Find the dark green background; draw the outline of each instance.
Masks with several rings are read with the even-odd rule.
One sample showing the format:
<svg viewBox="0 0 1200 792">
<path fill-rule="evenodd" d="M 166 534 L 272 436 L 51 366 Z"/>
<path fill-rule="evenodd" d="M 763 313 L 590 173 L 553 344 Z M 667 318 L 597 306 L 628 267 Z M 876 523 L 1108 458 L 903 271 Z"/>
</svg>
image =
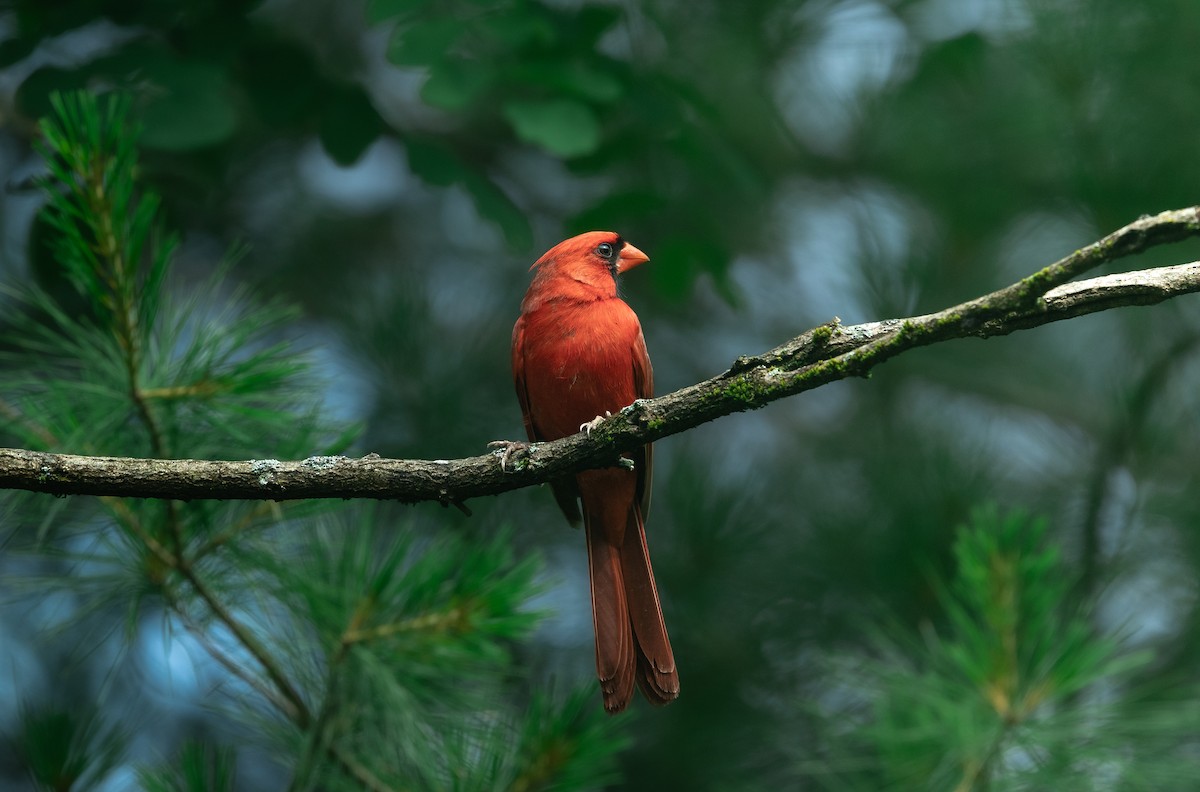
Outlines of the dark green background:
<svg viewBox="0 0 1200 792">
<path fill-rule="evenodd" d="M 118 85 L 133 90 L 145 129 L 144 179 L 165 197 L 169 222 L 185 235 L 177 267 L 199 282 L 232 246 L 245 246 L 228 279 L 303 307 L 293 332 L 319 359 L 332 416 L 365 424 L 356 452 L 444 459 L 480 453 L 487 441 L 522 434 L 508 367 L 509 334 L 533 259 L 564 236 L 594 228 L 616 229 L 652 257 L 622 287 L 642 321 L 661 393 L 680 388 L 836 316 L 849 323 L 935 310 L 1007 284 L 1140 215 L 1199 203 L 1200 5 L 1190 0 L 1001 0 L 516 2 L 121 2 L 20 0 L 0 10 L 0 168 L 10 189 L 0 199 L 1 276 L 67 294 L 33 220 L 39 198 L 20 186 L 39 167 L 31 146 L 51 90 Z M 1197 300 L 1184 298 L 1156 307 L 1112 311 L 1000 339 L 946 343 L 904 355 L 863 381 L 843 382 L 663 441 L 657 448 L 650 542 L 684 688 L 677 704 L 630 718 L 633 745 L 621 759 L 629 789 L 762 789 L 812 784 L 806 769 L 828 757 L 835 731 L 819 714 L 865 649 L 867 626 L 882 616 L 913 629 L 942 619 L 930 579 L 950 569 L 953 532 L 974 505 L 991 501 L 1045 515 L 1097 623 L 1156 653 L 1143 682 L 1192 680 L 1200 633 L 1195 591 L 1200 552 Z M 541 488 L 471 503 L 472 518 L 427 504 L 400 511 L 410 521 L 451 530 L 513 523 L 522 549 L 542 548 L 556 577 L 543 603 L 556 613 L 522 653 L 538 678 L 587 679 L 593 666 L 582 537 L 568 528 Z M 38 617 L 0 611 L 1 730 L 13 724 L 25 665 L 36 665 Z M 221 737 L 221 725 L 186 701 L 159 701 L 185 724 L 159 735 L 163 752 L 189 728 Z M 1133 269 L 1200 258 L 1190 242 L 1119 264 Z M 243 783 L 272 776 L 269 767 L 244 771 Z M 94 683 L 74 679 L 86 699 Z"/>
</svg>

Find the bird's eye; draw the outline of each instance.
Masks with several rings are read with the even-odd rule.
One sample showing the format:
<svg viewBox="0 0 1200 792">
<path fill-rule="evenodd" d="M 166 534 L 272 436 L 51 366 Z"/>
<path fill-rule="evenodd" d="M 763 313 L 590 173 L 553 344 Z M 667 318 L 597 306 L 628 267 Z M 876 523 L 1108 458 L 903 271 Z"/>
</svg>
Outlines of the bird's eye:
<svg viewBox="0 0 1200 792">
<path fill-rule="evenodd" d="M 607 259 L 612 257 L 614 249 L 612 244 L 606 242 L 599 245 L 596 250 L 599 255 Z"/>
</svg>

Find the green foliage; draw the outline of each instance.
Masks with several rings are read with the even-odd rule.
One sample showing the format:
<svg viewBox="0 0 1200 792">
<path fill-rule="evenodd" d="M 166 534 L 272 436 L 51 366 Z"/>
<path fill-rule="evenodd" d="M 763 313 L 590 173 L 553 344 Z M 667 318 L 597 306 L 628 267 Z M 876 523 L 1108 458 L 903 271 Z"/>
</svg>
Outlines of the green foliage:
<svg viewBox="0 0 1200 792">
<path fill-rule="evenodd" d="M 237 129 L 238 119 L 227 74 L 219 64 L 201 61 L 178 61 L 163 58 L 145 78 L 150 80 L 159 96 L 144 109 L 141 119 L 147 129 L 142 143 L 149 147 L 171 150 L 188 150 L 212 146 L 228 140 Z"/>
<path fill-rule="evenodd" d="M 714 115 L 699 92 L 675 92 L 675 76 L 668 66 L 632 81 L 628 65 L 602 52 L 597 42 L 618 29 L 622 17 L 610 7 L 591 5 L 565 9 L 538 4 L 505 1 L 465 14 L 437 3 L 370 3 L 368 15 L 371 22 L 393 25 L 387 57 L 396 65 L 426 70 L 421 96 L 427 103 L 451 113 L 464 130 L 493 138 L 501 124 L 508 132 L 487 147 L 510 137 L 570 163 L 577 172 L 619 179 L 616 194 L 580 207 L 567 226 L 577 230 L 606 227 L 662 229 L 663 262 L 679 260 L 656 270 L 662 294 L 679 300 L 701 272 L 722 276 L 730 258 L 727 233 L 744 222 L 739 196 L 766 192 L 772 177 L 754 162 L 754 152 L 721 145 L 719 128 L 730 122 Z M 488 171 L 479 172 L 480 150 L 478 143 L 466 147 L 474 176 L 456 179 L 469 185 L 479 213 L 501 225 L 511 245 L 522 247 L 527 235 L 515 233 L 506 212 L 511 200 L 493 201 L 494 193 L 479 189 L 479 179 L 492 183 Z M 687 170 L 709 176 L 715 202 L 699 202 L 672 189 L 673 175 Z M 625 189 L 653 195 L 652 207 L 615 200 Z M 410 149 L 415 170 L 425 176 L 424 154 Z"/>
<path fill-rule="evenodd" d="M 54 94 L 84 89 L 96 78 L 112 79 L 137 89 L 139 117 L 145 127 L 144 146 L 173 151 L 186 151 L 209 147 L 228 141 L 238 128 L 240 120 L 228 71 L 222 63 L 204 58 L 184 58 L 155 45 L 134 41 L 127 48 L 72 69 L 49 67 L 40 69 L 22 84 L 17 100 L 30 113 L 44 113 L 53 109 L 48 100 Z"/>
<path fill-rule="evenodd" d="M 1045 520 L 1032 520 L 1018 511 L 1002 516 L 995 506 L 973 512 L 969 529 L 960 530 L 954 549 L 957 577 L 943 600 L 954 639 L 945 645 L 945 654 L 952 667 L 979 689 L 1003 721 L 1024 721 L 1047 700 L 1067 696 L 1113 671 L 1108 664 L 1116 648 L 1108 640 L 1095 637 L 1085 615 L 1069 613 L 1072 583 L 1055 548 L 1042 548 L 1046 533 Z"/>
<path fill-rule="evenodd" d="M 532 243 L 528 212 L 537 197 L 514 187 L 504 161 L 504 148 L 521 142 L 581 173 L 612 180 L 614 194 L 640 190 L 656 197 L 651 210 L 580 193 L 563 222 L 566 229 L 617 228 L 648 243 L 651 232 L 680 258 L 655 278 L 665 296 L 681 300 L 699 275 L 711 273 L 726 296 L 733 297 L 725 276 L 734 242 L 760 223 L 750 204 L 771 194 L 779 172 L 767 164 L 767 153 L 792 156 L 775 114 L 749 94 L 735 113 L 716 112 L 713 95 L 754 78 L 770 79 L 762 65 L 731 51 L 739 71 L 687 71 L 668 59 L 650 66 L 636 80 L 627 62 L 606 52 L 604 39 L 622 39 L 628 19 L 610 5 L 555 6 L 509 0 L 458 7 L 441 3 L 381 0 L 365 3 L 367 23 L 390 28 L 387 58 L 400 67 L 421 70 L 423 101 L 447 114 L 437 136 L 456 160 L 454 183 L 466 186 L 480 216 L 498 225 L 510 246 L 527 254 Z M 211 163 L 246 153 L 262 142 L 264 132 L 277 139 L 316 135 L 333 161 L 351 165 L 382 135 L 397 138 L 409 149 L 409 165 L 420 176 L 440 168 L 426 165 L 421 145 L 432 129 L 383 118 L 376 89 L 369 87 L 355 58 L 327 59 L 266 23 L 271 14 L 252 14 L 256 3 L 185 4 L 177 17 L 160 9 L 127 10 L 140 23 L 114 46 L 63 65 L 41 65 L 21 81 L 16 97 L 20 113 L 32 120 L 50 112 L 49 96 L 100 84 L 118 86 L 134 98 L 132 110 L 145 129 L 143 144 L 157 151 L 156 165 L 174 157 L 171 178 L 184 180 L 192 205 L 211 206 L 211 192 L 238 174 L 213 172 Z M 95 12 L 87 3 L 70 2 L 56 15 L 39 3 L 25 2 L 6 48 L 16 58 L 31 43 Z M 360 33 L 304 17 L 329 51 L 353 51 Z M 744 11 L 742 25 L 770 15 L 767 8 Z M 702 177 L 689 190 L 680 188 L 696 174 Z"/>
<path fill-rule="evenodd" d="M 346 85 L 331 88 L 325 99 L 319 124 L 320 139 L 325 149 L 336 162 L 345 165 L 354 163 L 383 130 L 383 124 L 371 102 L 358 86 Z"/>
<path fill-rule="evenodd" d="M 460 158 L 452 148 L 431 140 L 414 137 L 407 142 L 411 160 L 411 166 L 416 174 L 430 183 L 441 186 L 460 184 L 470 193 L 480 214 L 497 223 L 503 231 L 508 242 L 515 247 L 525 247 L 532 243 L 532 231 L 528 218 L 512 201 L 507 195 Z"/>
<path fill-rule="evenodd" d="M 851 787 L 945 790 L 1060 788 L 1067 777 L 1080 788 L 1094 788 L 1113 773 L 1136 778 L 1162 757 L 1141 752 L 1138 747 L 1165 724 L 1152 718 L 1144 725 L 1147 731 L 1131 741 L 1131 732 L 1097 739 L 1102 724 L 1123 719 L 1122 704 L 1111 700 L 1111 690 L 1151 659 L 1146 653 L 1123 652 L 1115 638 L 1097 634 L 1072 596 L 1073 581 L 1055 548 L 1046 542 L 1047 523 L 1018 512 L 1001 513 L 995 505 L 974 510 L 969 523 L 959 529 L 954 548 L 956 571 L 948 585 L 938 587 L 946 625 L 922 629 L 923 642 L 885 637 L 878 644 L 878 656 L 845 680 L 859 689 L 852 697 L 855 710 L 865 704 L 864 714 L 851 716 L 859 725 L 844 738 L 845 757 L 856 751 L 874 756 L 877 766 L 868 771 L 839 768 L 840 762 L 853 767 L 849 759 L 832 760 L 833 777 Z M 833 717 L 846 716 L 851 710 L 837 710 Z"/>
<path fill-rule="evenodd" d="M 329 676 L 326 692 L 302 759 L 299 788 L 339 788 L 346 773 L 324 757 L 332 755 L 377 777 L 409 779 L 409 788 L 587 788 L 612 774 L 612 760 L 622 741 L 589 695 L 574 695 L 562 702 L 537 694 L 523 713 L 504 706 L 504 688 L 512 674 L 511 645 L 526 637 L 539 617 L 526 607 L 538 566 L 532 559 L 514 561 L 509 533 L 474 541 L 438 539 L 417 543 L 408 532 L 380 544 L 367 527 L 374 518 L 368 514 L 358 529 L 314 536 L 315 545 L 302 553 L 308 565 L 276 564 L 279 599 L 295 602 L 293 609 L 308 624 L 338 627 L 319 639 L 327 654 L 316 667 Z"/>
<path fill-rule="evenodd" d="M 100 710 L 87 707 L 51 707 L 41 709 L 23 708 L 19 733 L 15 747 L 37 789 L 49 792 L 69 789 L 78 792 L 98 788 L 108 774 L 120 761 L 127 747 L 128 736 L 120 727 L 106 724 Z"/>
<path fill-rule="evenodd" d="M 621 280 L 641 318 L 661 393 L 678 388 L 839 315 L 848 323 L 934 310 L 1013 281 L 1141 214 L 1194 202 L 1198 5 L 1180 0 L 1069 2 L 739 2 L 432 0 L 126 3 L 10 0 L 0 18 L 0 270 L 0 444 L 75 452 L 227 458 L 338 452 L 453 458 L 521 433 L 508 370 L 507 337 L 535 255 L 571 232 L 611 227 L 649 253 L 653 262 Z M 2 745 L 18 745 L 17 700 L 33 713 L 62 709 L 50 686 L 126 728 L 154 773 L 183 778 L 184 736 L 238 748 L 238 785 L 364 788 L 363 767 L 397 788 L 600 786 L 636 789 L 892 788 L 1177 789 L 1194 788 L 1200 657 L 1197 316 L 1192 297 L 1146 309 L 1116 310 L 1005 338 L 941 345 L 895 359 L 866 382 L 846 382 L 669 440 L 659 448 L 649 540 L 685 691 L 670 708 L 605 721 L 595 700 L 580 544 L 543 490 L 472 502 L 473 519 L 432 507 L 359 513 L 347 504 L 174 503 L 0 495 L 0 621 Z M 454 609 L 418 572 L 428 546 L 457 596 L 478 604 L 482 638 L 417 633 L 355 645 L 330 673 L 347 620 L 386 560 L 402 557 L 385 591 L 399 621 Z M 445 561 L 510 523 L 511 563 L 485 566 L 514 589 L 494 592 Z M 108 179 L 103 207 L 125 246 L 147 237 L 115 290 L 85 186 Z M 534 547 L 553 565 L 537 579 L 560 617 L 531 632 L 515 586 Z M 107 153 L 79 172 L 39 136 L 53 123 L 71 146 L 106 139 Z M 117 133 L 108 99 L 64 122 L 50 96 L 119 93 L 127 131 Z M 997 534 L 954 531 L 991 500 L 1046 517 L 1043 533 L 1011 512 L 981 518 Z M 38 143 L 52 156 L 46 208 L 21 191 Z M 1195 240 L 1126 262 L 1130 269 L 1200 258 Z M 1010 559 L 966 582 L 955 550 Z M 362 564 L 357 588 L 320 581 L 346 553 Z M 288 682 L 311 719 L 300 727 L 286 698 L 251 646 Z M 186 683 L 190 647 L 200 693 L 181 683 L 162 695 L 164 661 Z M 26 766 L 0 760 L 0 787 L 29 782 Z M 862 623 L 883 609 L 886 638 Z M 410 609 L 395 581 L 424 592 Z M 239 640 L 211 603 L 248 630 Z"/>
<path fill-rule="evenodd" d="M 143 146 L 184 155 L 233 143 L 240 136 L 252 135 L 262 121 L 282 130 L 318 127 L 331 155 L 340 162 L 353 162 L 384 127 L 381 118 L 360 84 L 349 84 L 319 66 L 311 52 L 265 29 L 249 15 L 258 3 L 188 4 L 177 14 L 167 7 L 130 9 L 135 14 L 142 13 L 138 30 L 110 51 L 105 50 L 67 66 L 42 65 L 21 82 L 16 95 L 19 108 L 31 119 L 50 113 L 49 96 L 101 84 L 116 85 L 135 98 L 134 108 L 145 130 Z M 4 43 L 9 52 L 18 53 L 25 42 L 37 42 L 41 36 L 70 29 L 71 20 L 86 19 L 98 10 L 89 2 L 68 2 L 51 7 L 29 2 L 16 17 L 16 35 Z M 182 26 L 188 32 L 172 39 L 169 34 Z"/>
<path fill-rule="evenodd" d="M 548 694 L 535 694 L 526 712 L 517 737 L 519 750 L 496 757 L 509 766 L 497 775 L 497 780 L 503 779 L 503 787 L 518 792 L 529 790 L 554 788 L 573 789 L 595 788 L 616 783 L 620 780 L 613 761 L 617 753 L 628 747 L 628 739 L 614 720 L 599 712 L 589 691 L 579 691 L 560 703 Z"/>
<path fill-rule="evenodd" d="M 401 689 L 392 696 L 435 707 L 455 705 L 461 700 L 481 705 L 474 683 L 491 687 L 489 679 L 508 667 L 508 655 L 503 643 L 524 638 L 537 620 L 536 614 L 522 610 L 524 602 L 535 590 L 532 577 L 538 566 L 532 557 L 516 563 L 511 551 L 511 537 L 505 531 L 484 541 L 441 538 L 417 544 L 408 530 L 382 541 L 369 527 L 372 518 L 368 513 L 357 530 L 338 525 L 336 533 L 320 532 L 283 565 L 265 557 L 260 562 L 276 576 L 276 597 L 295 600 L 293 607 L 307 622 L 331 630 L 321 637 L 331 656 L 349 653 L 350 658 L 365 664 L 400 662 L 406 669 L 404 676 L 387 682 Z M 379 701 L 378 694 L 367 694 L 366 701 Z"/>
<path fill-rule="evenodd" d="M 538 591 L 536 556 L 515 557 L 510 531 L 471 541 L 459 535 L 420 539 L 417 525 L 398 525 L 380 508 L 355 521 L 327 514 L 334 506 L 121 501 L 108 498 L 63 509 L 53 500 L 28 499 L 8 506 L 7 543 L 55 565 L 53 573 L 8 582 L 34 599 L 53 589 L 79 596 L 62 633 L 88 637 L 71 651 L 91 651 L 86 641 L 114 628 L 129 643 L 155 622 L 170 640 L 185 630 L 239 686 L 225 717 L 255 724 L 256 748 L 274 750 L 299 789 L 412 788 L 581 788 L 613 775 L 614 754 L 623 744 L 601 712 L 578 695 L 560 701 L 538 694 L 528 706 L 514 692 L 524 681 L 511 650 L 541 619 L 527 604 Z M 301 456 L 342 451 L 355 435 L 354 427 L 336 428 L 321 418 L 319 390 L 305 357 L 280 340 L 296 312 L 262 305 L 222 285 L 223 268 L 210 281 L 182 289 L 172 270 L 175 240 L 161 231 L 161 201 L 139 180 L 138 135 L 126 96 L 78 94 L 51 99 L 57 115 L 44 122 L 46 217 L 56 258 L 88 310 L 75 315 L 36 287 L 9 291 L 20 312 L 11 325 L 16 331 L 0 358 L 9 375 L 3 396 L 3 437 L 29 447 L 134 456 Z M 47 789 L 90 789 L 127 758 L 123 733 L 103 726 L 99 712 L 28 709 L 17 742 L 30 775 Z M 189 741 L 170 765 L 140 771 L 142 787 L 162 792 L 233 789 L 233 752 Z"/>
<path fill-rule="evenodd" d="M 176 239 L 163 238 L 155 226 L 160 201 L 154 194 L 138 195 L 136 189 L 138 129 L 128 126 L 129 102 L 125 96 L 109 96 L 99 107 L 88 94 L 51 95 L 50 103 L 56 114 L 43 123 L 41 152 L 51 172 L 41 183 L 49 198 L 45 215 L 55 232 L 52 250 L 78 291 L 91 300 L 95 309 L 104 312 L 104 321 L 119 332 L 121 343 L 135 349 L 144 345 L 146 329 L 153 326 L 162 279 Z"/>
<path fill-rule="evenodd" d="M 579 102 L 567 100 L 553 100 L 536 102 L 514 101 L 507 103 L 504 108 L 504 115 L 511 123 L 518 137 L 528 142 L 540 145 L 552 154 L 562 157 L 580 156 L 594 152 L 600 141 L 600 128 L 594 114 L 587 106 Z"/>
<path fill-rule="evenodd" d="M 196 741 L 189 741 L 182 746 L 176 766 L 156 770 L 146 769 L 139 770 L 139 782 L 144 792 L 233 792 L 235 776 L 234 753 L 230 748 L 218 748 Z"/>
<path fill-rule="evenodd" d="M 53 98 L 59 115 L 45 122 L 42 149 L 52 173 L 42 183 L 49 200 L 42 214 L 54 232 L 52 250 L 90 310 L 71 314 L 47 294 L 33 288 L 12 292 L 26 307 L 13 319 L 13 342 L 0 357 L 12 367 L 5 398 L 22 419 L 9 425 L 27 447 L 74 449 L 102 453 L 124 448 L 160 456 L 300 454 L 321 446 L 329 454 L 343 449 L 348 438 L 335 436 L 315 418 L 317 395 L 305 361 L 277 336 L 296 312 L 280 306 L 259 306 L 243 294 L 222 292 L 220 268 L 204 287 L 186 293 L 167 291 L 166 278 L 177 239 L 160 228 L 160 198 L 138 184 L 137 128 L 129 123 L 129 99 L 118 94 L 97 100 L 85 93 Z M 260 436 L 269 429 L 285 440 L 263 449 Z M 129 407 L 135 410 L 136 424 L 130 424 Z"/>
</svg>

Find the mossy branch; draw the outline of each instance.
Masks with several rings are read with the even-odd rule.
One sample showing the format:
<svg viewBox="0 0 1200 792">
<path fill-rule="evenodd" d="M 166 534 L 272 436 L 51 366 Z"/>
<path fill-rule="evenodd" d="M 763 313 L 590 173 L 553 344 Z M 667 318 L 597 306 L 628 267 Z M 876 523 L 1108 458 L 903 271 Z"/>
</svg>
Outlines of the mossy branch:
<svg viewBox="0 0 1200 792">
<path fill-rule="evenodd" d="M 1200 235 L 1200 206 L 1144 217 L 1012 285 L 933 314 L 845 326 L 835 319 L 760 355 L 741 357 L 724 374 L 660 397 L 634 402 L 591 432 L 517 450 L 502 469 L 500 451 L 458 460 L 399 460 L 370 455 L 362 458 L 314 457 L 299 461 L 256 460 L 240 461 L 145 459 L 69 455 L 0 448 L 0 487 L 64 495 L 92 495 L 176 499 L 247 499 L 368 498 L 461 505 L 465 500 L 539 484 L 579 470 L 613 465 L 621 453 L 733 413 L 745 411 L 843 379 L 862 375 L 906 350 L 958 338 L 996 336 L 1118 307 L 1155 304 L 1176 296 L 1200 291 L 1200 262 L 1129 272 L 1069 283 L 1069 279 L 1098 266 L 1161 245 Z"/>
</svg>

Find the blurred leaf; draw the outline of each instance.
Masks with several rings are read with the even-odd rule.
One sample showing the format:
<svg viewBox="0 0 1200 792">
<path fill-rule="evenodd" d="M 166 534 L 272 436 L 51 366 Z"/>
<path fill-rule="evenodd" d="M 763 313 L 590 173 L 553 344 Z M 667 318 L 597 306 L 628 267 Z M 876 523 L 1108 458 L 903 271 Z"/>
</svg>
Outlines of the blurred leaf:
<svg viewBox="0 0 1200 792">
<path fill-rule="evenodd" d="M 479 20 L 479 32 L 499 44 L 506 51 L 517 50 L 532 46 L 547 45 L 554 41 L 556 32 L 543 7 L 536 4 L 518 4 L 499 12 L 486 14 Z"/>
<path fill-rule="evenodd" d="M 498 187 L 489 180 L 481 176 L 467 180 L 467 187 L 473 198 L 480 215 L 496 223 L 501 228 L 510 247 L 517 250 L 527 250 L 533 243 L 533 233 L 527 214 L 519 207 Z"/>
<path fill-rule="evenodd" d="M 39 118 L 49 115 L 52 111 L 50 96 L 56 92 L 65 93 L 83 88 L 87 80 L 86 75 L 78 70 L 68 70 L 55 67 L 43 67 L 34 71 L 18 86 L 15 97 L 15 103 L 24 115 L 30 118 Z"/>
<path fill-rule="evenodd" d="M 36 48 L 38 41 L 34 36 L 18 37 L 8 39 L 0 43 L 0 68 L 8 67 L 24 59 Z"/>
<path fill-rule="evenodd" d="M 624 86 L 614 75 L 597 67 L 595 64 L 586 62 L 572 62 L 555 73 L 565 90 L 572 92 L 583 98 L 602 103 L 611 103 L 617 101 L 624 93 Z"/>
<path fill-rule="evenodd" d="M 961 85 L 983 76 L 981 72 L 989 47 L 987 40 L 977 32 L 973 31 L 960 36 L 931 44 L 923 50 L 917 69 L 905 90 L 927 90 L 936 87 L 941 81 L 949 79 Z"/>
<path fill-rule="evenodd" d="M 640 188 L 616 191 L 608 194 L 570 220 L 569 227 L 575 234 L 594 229 L 609 228 L 616 230 L 631 226 L 659 213 L 668 205 L 667 198 L 658 191 Z"/>
<path fill-rule="evenodd" d="M 224 69 L 214 64 L 197 61 L 162 59 L 147 68 L 146 77 L 150 84 L 149 101 L 141 114 L 145 129 L 143 140 L 148 147 L 177 151 L 207 147 L 223 142 L 235 132 L 239 119 L 231 97 L 231 91 Z"/>
<path fill-rule="evenodd" d="M 689 293 L 698 274 L 706 272 L 721 280 L 729 265 L 730 252 L 713 239 L 687 236 L 668 236 L 655 246 L 651 270 L 653 282 L 657 292 L 670 300 L 681 300 Z"/>
<path fill-rule="evenodd" d="M 539 146 L 556 156 L 568 158 L 592 153 L 600 144 L 600 126 L 592 110 L 582 103 L 570 100 L 526 101 L 515 100 L 505 103 L 503 109 L 504 115 L 512 125 L 518 137 L 526 142 Z"/>
<path fill-rule="evenodd" d="M 420 138 L 408 138 L 406 142 L 409 165 L 413 172 L 428 183 L 439 186 L 448 186 L 462 179 L 467 171 L 452 149 L 442 143 Z"/>
<path fill-rule="evenodd" d="M 366 15 L 368 24 L 375 25 L 395 17 L 405 17 L 424 9 L 430 4 L 432 0 L 368 0 Z"/>
<path fill-rule="evenodd" d="M 384 123 L 362 87 L 355 85 L 332 88 L 326 98 L 321 117 L 320 138 L 324 148 L 335 161 L 344 166 L 354 163 L 379 136 L 385 127 Z"/>
<path fill-rule="evenodd" d="M 406 141 L 409 164 L 414 173 L 427 182 L 439 186 L 462 185 L 470 193 L 481 216 L 494 222 L 501 228 L 509 245 L 516 249 L 527 249 L 532 243 L 532 231 L 528 217 L 505 193 L 483 174 L 465 164 L 449 147 L 433 141 L 417 138 L 411 138 Z"/>
<path fill-rule="evenodd" d="M 443 60 L 454 43 L 464 30 L 463 23 L 453 18 L 434 17 L 398 27 L 393 33 L 388 49 L 387 56 L 392 63 L 402 66 L 423 66 Z"/>
<path fill-rule="evenodd" d="M 492 84 L 493 76 L 476 64 L 468 63 L 458 60 L 448 60 L 432 66 L 428 77 L 421 90 L 421 97 L 429 105 L 453 112 L 466 109 Z"/>
<path fill-rule="evenodd" d="M 614 75 L 596 63 L 573 59 L 565 62 L 557 61 L 527 61 L 512 69 L 513 76 L 521 82 L 551 88 L 556 93 L 569 94 L 584 100 L 605 104 L 613 103 L 622 97 L 625 91 L 623 83 Z"/>
<path fill-rule="evenodd" d="M 320 94 L 313 88 L 321 84 L 321 77 L 317 74 L 311 54 L 294 43 L 281 40 L 266 39 L 253 48 L 249 48 L 244 52 L 242 73 L 245 89 L 256 113 L 269 125 L 276 126 L 301 123 L 312 111 Z"/>
<path fill-rule="evenodd" d="M 622 13 L 621 7 L 614 5 L 588 4 L 582 6 L 572 21 L 570 38 L 578 49 L 589 49 L 595 46 L 596 42 L 620 20 Z"/>
</svg>

